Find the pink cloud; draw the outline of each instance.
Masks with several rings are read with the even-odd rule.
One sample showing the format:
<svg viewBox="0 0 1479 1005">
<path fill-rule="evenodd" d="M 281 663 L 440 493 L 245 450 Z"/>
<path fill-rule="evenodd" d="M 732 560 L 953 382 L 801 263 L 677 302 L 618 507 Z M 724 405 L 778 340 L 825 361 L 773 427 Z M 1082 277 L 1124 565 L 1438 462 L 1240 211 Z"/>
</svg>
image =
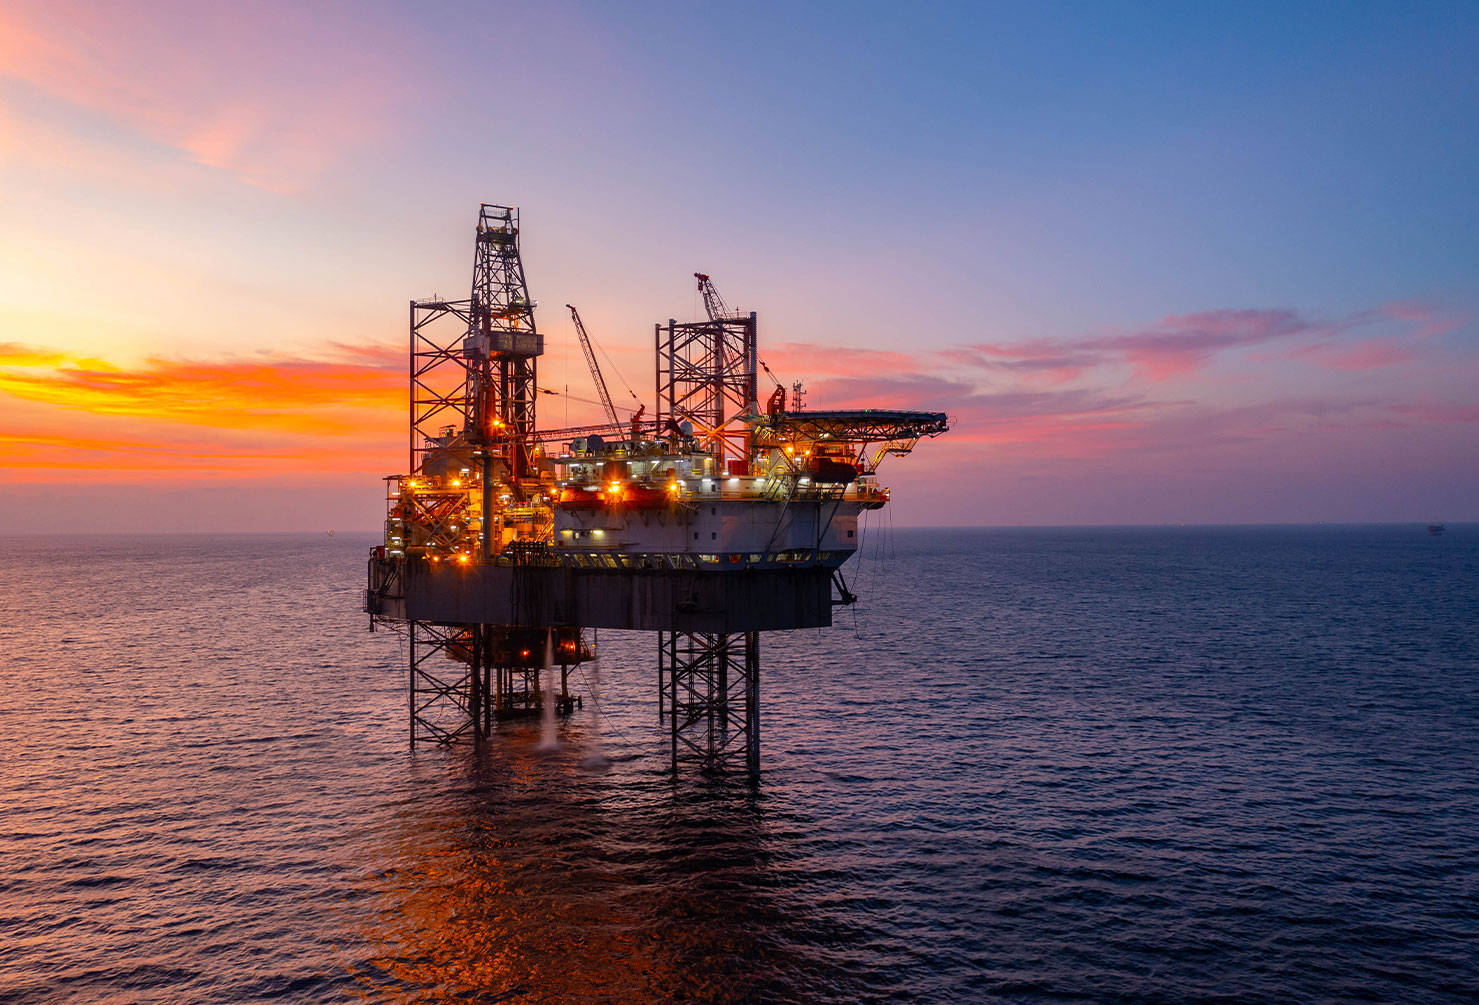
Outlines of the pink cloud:
<svg viewBox="0 0 1479 1005">
<path fill-rule="evenodd" d="M 1411 420 L 1422 422 L 1455 423 L 1479 423 L 1479 404 L 1456 404 L 1429 401 L 1409 404 L 1396 404 L 1389 407 L 1391 411 Z"/>
<path fill-rule="evenodd" d="M 1373 339 L 1351 344 L 1343 344 L 1339 342 L 1320 342 L 1299 348 L 1288 354 L 1290 358 L 1305 358 L 1334 370 L 1348 372 L 1374 370 L 1410 361 L 1418 355 L 1416 347 L 1395 339 Z"/>
<path fill-rule="evenodd" d="M 1332 322 L 1315 321 L 1288 309 L 1219 309 L 1165 317 L 1141 329 L 1070 339 L 1046 339 L 1007 343 L 978 343 L 945 349 L 937 355 L 953 364 L 1016 374 L 1031 382 L 1063 385 L 1100 366 L 1129 365 L 1138 377 L 1157 382 L 1198 371 L 1220 353 L 1278 343 L 1317 339 L 1273 358 L 1304 358 L 1336 371 L 1371 370 L 1413 360 L 1421 351 L 1414 342 L 1451 331 L 1468 321 L 1466 316 L 1447 313 L 1414 301 L 1397 301 Z M 1362 328 L 1393 333 L 1352 343 L 1342 340 Z"/>
<path fill-rule="evenodd" d="M 94 111 L 151 140 L 179 150 L 198 163 L 222 169 L 250 184 L 275 191 L 296 191 L 315 181 L 350 153 L 386 135 L 411 86 L 381 54 L 401 47 L 393 33 L 362 14 L 326 19 L 319 8 L 280 3 L 256 4 L 249 19 L 236 8 L 179 2 L 87 4 L 61 1 L 0 0 L 0 71 L 44 93 Z"/>
<path fill-rule="evenodd" d="M 938 354 L 950 363 L 986 369 L 999 369 L 1011 372 L 1026 379 L 1049 384 L 1067 383 L 1079 376 L 1082 372 L 1103 362 L 1102 356 L 1084 352 L 1055 352 L 1052 343 L 1023 343 L 1011 346 L 1001 346 L 978 344 L 947 349 Z"/>
<path fill-rule="evenodd" d="M 1307 321 L 1289 310 L 1212 310 L 1193 314 L 1168 316 L 1154 326 L 1138 332 L 1087 340 L 1080 344 L 1085 347 L 1120 353 L 1141 375 L 1156 381 L 1195 370 L 1219 351 L 1265 343 L 1272 340 L 1329 331 L 1329 326 Z"/>
<path fill-rule="evenodd" d="M 807 381 L 807 407 L 821 409 L 868 407 L 945 411 L 970 399 L 976 391 L 975 384 L 924 374 L 890 375 L 885 372 L 868 375 L 826 377 Z"/>
<path fill-rule="evenodd" d="M 843 377 L 813 382 L 810 387 L 809 408 L 875 407 L 943 411 L 951 417 L 952 427 L 948 437 L 951 444 L 990 444 L 999 448 L 1035 443 L 1047 451 L 1065 456 L 1081 456 L 1121 448 L 1124 444 L 1115 437 L 1130 434 L 1147 420 L 1150 411 L 1164 406 L 1134 397 L 1105 395 L 1091 390 L 1020 390 L 1000 392 L 983 392 L 970 383 L 923 374 L 908 374 L 899 376 Z"/>
<path fill-rule="evenodd" d="M 761 348 L 761 357 L 780 380 L 787 380 L 789 375 L 866 376 L 882 373 L 911 373 L 919 371 L 920 357 L 898 352 L 862 348 L 829 346 L 810 343 L 786 342 L 764 344 Z"/>
<path fill-rule="evenodd" d="M 1068 382 L 1092 367 L 1119 363 L 1131 365 L 1138 375 L 1156 382 L 1195 371 L 1219 352 L 1292 337 L 1335 332 L 1333 326 L 1307 320 L 1290 310 L 1222 309 L 1165 317 L 1155 324 L 1133 331 L 1068 340 L 1043 340 L 1004 345 L 978 344 L 955 349 L 948 358 L 971 365 L 1040 374 L 1051 382 Z"/>
<path fill-rule="evenodd" d="M 1378 309 L 1379 313 L 1389 318 L 1418 325 L 1418 329 L 1410 334 L 1415 338 L 1427 338 L 1448 333 L 1468 321 L 1469 317 L 1464 314 L 1442 314 L 1433 307 L 1414 301 L 1394 301 L 1384 305 Z"/>
</svg>

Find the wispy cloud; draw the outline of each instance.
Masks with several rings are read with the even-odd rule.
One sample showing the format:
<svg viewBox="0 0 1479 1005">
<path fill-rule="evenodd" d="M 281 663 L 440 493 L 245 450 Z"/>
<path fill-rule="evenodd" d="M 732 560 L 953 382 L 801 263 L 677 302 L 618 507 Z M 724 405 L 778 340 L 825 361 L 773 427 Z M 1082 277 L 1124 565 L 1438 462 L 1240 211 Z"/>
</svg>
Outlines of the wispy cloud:
<svg viewBox="0 0 1479 1005">
<path fill-rule="evenodd" d="M 1298 342 L 1285 356 L 1342 371 L 1364 370 L 1396 365 L 1416 358 L 1423 350 L 1422 341 L 1458 328 L 1467 318 L 1410 301 L 1396 302 L 1334 321 L 1314 320 L 1289 309 L 1222 309 L 1168 316 L 1142 328 L 1076 338 L 1034 340 L 1011 343 L 978 343 L 944 350 L 941 357 L 961 365 L 1016 374 L 1030 380 L 1047 383 L 1067 383 L 1098 367 L 1127 365 L 1137 377 L 1154 382 L 1196 373 L 1223 352 Z"/>
<path fill-rule="evenodd" d="M 1041 375 L 1054 382 L 1066 382 L 1097 366 L 1128 363 L 1139 376 L 1156 382 L 1197 370 L 1219 352 L 1292 337 L 1334 333 L 1334 327 L 1305 319 L 1290 310 L 1242 309 L 1238 310 L 1212 310 L 1182 315 L 1171 315 L 1141 329 L 1083 338 L 965 346 L 953 353 L 956 362 Z"/>
<path fill-rule="evenodd" d="M 818 373 L 833 376 L 915 373 L 920 369 L 921 357 L 902 352 L 801 342 L 784 342 L 763 345 L 760 355 L 767 365 L 783 380 L 794 374 L 799 376 Z"/>
<path fill-rule="evenodd" d="M 1413 403 L 1396 403 L 1388 406 L 1392 412 L 1411 422 L 1426 423 L 1438 423 L 1479 424 L 1479 404 L 1445 402 L 1429 400 L 1424 400 Z"/>
<path fill-rule="evenodd" d="M 240 18 L 237 8 L 179 2 L 86 4 L 61 0 L 0 0 L 0 73 L 45 94 L 87 108 L 155 142 L 175 148 L 199 164 L 219 168 L 252 185 L 276 191 L 294 191 L 310 184 L 354 151 L 385 135 L 415 84 L 381 54 L 396 50 L 396 35 L 358 7 L 354 17 L 323 18 L 320 8 L 271 2 L 254 5 L 252 18 Z"/>
<path fill-rule="evenodd" d="M 1360 318 L 1386 319 L 1408 323 L 1418 326 L 1409 333 L 1414 338 L 1425 339 L 1446 334 L 1456 329 L 1470 320 L 1469 315 L 1463 312 L 1442 310 L 1432 305 L 1410 300 L 1390 302 Z"/>
<path fill-rule="evenodd" d="M 1407 340 L 1385 339 L 1371 339 L 1354 343 L 1322 342 L 1298 348 L 1288 354 L 1288 358 L 1308 360 L 1332 370 L 1347 372 L 1381 369 L 1410 361 L 1420 356 L 1420 347 Z"/>
</svg>

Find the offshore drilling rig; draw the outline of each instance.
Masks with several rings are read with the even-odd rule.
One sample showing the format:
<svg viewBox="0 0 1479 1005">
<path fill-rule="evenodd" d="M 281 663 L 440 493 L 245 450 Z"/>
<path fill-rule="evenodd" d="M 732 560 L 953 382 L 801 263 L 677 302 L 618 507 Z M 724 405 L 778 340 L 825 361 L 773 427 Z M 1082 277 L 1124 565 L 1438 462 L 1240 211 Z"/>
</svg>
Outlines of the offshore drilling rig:
<svg viewBox="0 0 1479 1005">
<path fill-rule="evenodd" d="M 944 413 L 884 410 L 806 411 L 779 386 L 760 403 L 756 314 L 730 311 L 707 276 L 695 272 L 708 317 L 698 322 L 655 324 L 655 407 L 651 419 L 617 420 L 579 315 L 571 310 L 611 423 L 542 431 L 536 425 L 537 361 L 544 348 L 519 251 L 519 215 L 511 208 L 480 205 L 470 299 L 411 301 L 409 318 L 410 442 L 408 473 L 388 477 L 385 542 L 370 554 L 366 608 L 372 620 L 407 635 L 410 744 L 488 737 L 496 720 L 553 705 L 569 711 L 568 670 L 594 655 L 584 629 L 625 629 L 657 632 L 659 712 L 669 723 L 672 767 L 693 760 L 707 770 L 760 772 L 760 632 L 830 626 L 833 606 L 854 602 L 841 568 L 856 549 L 859 514 L 889 502 L 875 475 L 881 460 L 948 430 Z"/>
</svg>

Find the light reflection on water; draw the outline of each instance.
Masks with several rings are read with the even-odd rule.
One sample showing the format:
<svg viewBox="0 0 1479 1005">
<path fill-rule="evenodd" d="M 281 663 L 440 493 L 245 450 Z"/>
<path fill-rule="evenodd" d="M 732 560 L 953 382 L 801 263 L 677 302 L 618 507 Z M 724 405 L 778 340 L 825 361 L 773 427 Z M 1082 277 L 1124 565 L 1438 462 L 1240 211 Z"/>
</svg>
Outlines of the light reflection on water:
<svg viewBox="0 0 1479 1005">
<path fill-rule="evenodd" d="M 559 750 L 540 752 L 538 721 L 508 725 L 487 749 L 406 752 L 403 655 L 394 636 L 367 633 L 358 607 L 367 537 L 0 539 L 10 589 L 0 592 L 0 1003 L 904 1000 L 1106 1001 L 1472 1000 L 1479 935 L 1479 635 L 1479 528 L 1452 525 L 1442 539 L 1401 527 L 934 532 L 899 533 L 895 553 L 874 536 L 851 580 L 865 600 L 832 630 L 762 637 L 763 783 L 759 790 L 665 773 L 666 736 L 656 719 L 653 638 L 602 632 L 601 697 L 559 724 Z"/>
<path fill-rule="evenodd" d="M 559 1001 L 668 1000 L 734 1002 L 794 997 L 800 987 L 841 1001 L 863 991 L 827 954 L 849 943 L 847 926 L 816 924 L 773 865 L 777 850 L 769 835 L 767 797 L 740 784 L 700 779 L 674 780 L 648 763 L 624 779 L 621 761 L 608 771 L 590 772 L 580 728 L 572 722 L 557 753 L 539 750 L 538 726 L 507 727 L 494 744 L 424 768 L 443 777 L 423 783 L 448 786 L 433 800 L 418 790 L 378 831 L 355 834 L 359 854 L 386 867 L 360 880 L 347 912 L 362 957 L 349 965 L 366 999 L 454 1001 L 507 994 Z"/>
</svg>

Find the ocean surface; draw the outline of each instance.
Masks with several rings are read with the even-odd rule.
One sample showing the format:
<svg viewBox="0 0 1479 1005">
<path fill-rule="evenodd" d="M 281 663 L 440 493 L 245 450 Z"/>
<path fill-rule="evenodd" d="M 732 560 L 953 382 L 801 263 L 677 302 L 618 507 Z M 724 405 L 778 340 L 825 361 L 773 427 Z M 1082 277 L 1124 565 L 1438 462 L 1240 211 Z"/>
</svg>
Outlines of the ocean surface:
<svg viewBox="0 0 1479 1005">
<path fill-rule="evenodd" d="M 657 720 L 654 637 L 601 632 L 598 695 L 574 673 L 585 706 L 560 724 L 560 748 L 538 751 L 538 723 L 506 724 L 486 749 L 407 749 L 402 641 L 359 613 L 368 535 L 0 538 L 0 1003 L 990 1001 L 1013 1002 L 1473 1002 L 1479 995 L 1479 525 L 1430 538 L 1421 526 L 915 531 L 871 529 L 848 574 L 862 601 L 829 630 L 763 636 L 763 780 L 758 788 L 667 772 L 665 735 Z"/>
</svg>

